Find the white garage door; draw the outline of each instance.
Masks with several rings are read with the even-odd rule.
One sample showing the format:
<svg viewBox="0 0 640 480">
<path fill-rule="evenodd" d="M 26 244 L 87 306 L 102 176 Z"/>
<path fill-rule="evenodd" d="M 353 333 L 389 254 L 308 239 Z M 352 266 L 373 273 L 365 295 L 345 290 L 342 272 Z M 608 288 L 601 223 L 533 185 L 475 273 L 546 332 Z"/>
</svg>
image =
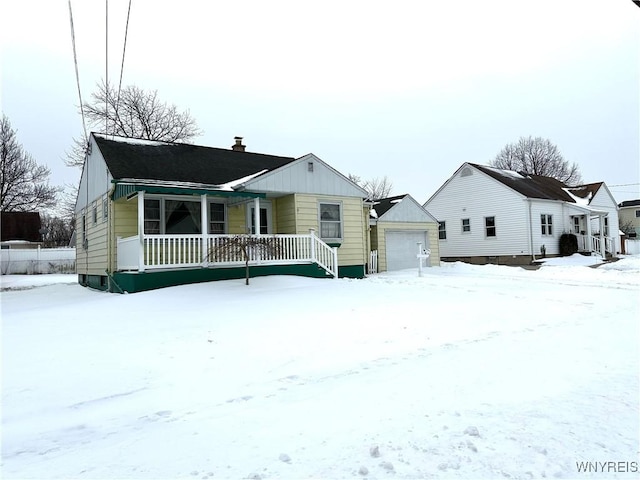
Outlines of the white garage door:
<svg viewBox="0 0 640 480">
<path fill-rule="evenodd" d="M 427 233 L 426 231 L 385 231 L 387 270 L 388 271 L 398 270 L 418 267 L 417 258 L 418 248 L 417 243 L 422 242 L 422 249 L 429 248 Z M 429 265 L 428 259 L 426 265 Z"/>
</svg>

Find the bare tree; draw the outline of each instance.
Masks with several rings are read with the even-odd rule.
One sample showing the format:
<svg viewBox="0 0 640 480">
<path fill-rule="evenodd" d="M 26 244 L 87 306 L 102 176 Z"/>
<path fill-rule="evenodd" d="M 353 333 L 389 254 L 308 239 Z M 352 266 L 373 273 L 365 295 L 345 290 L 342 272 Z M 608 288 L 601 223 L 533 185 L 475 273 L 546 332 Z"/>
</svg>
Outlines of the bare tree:
<svg viewBox="0 0 640 480">
<path fill-rule="evenodd" d="M 25 151 L 17 139 L 16 133 L 11 127 L 8 117 L 3 114 L 0 124 L 0 211 L 33 211 L 53 207 L 56 203 L 59 188 L 48 185 L 50 171 L 46 166 L 40 165 Z"/>
<path fill-rule="evenodd" d="M 65 157 L 64 161 L 66 166 L 82 168 L 84 164 L 85 158 L 88 151 L 88 139 L 83 133 L 80 138 L 73 138 L 73 143 L 72 147 L 70 151 L 65 152 Z"/>
<path fill-rule="evenodd" d="M 156 90 L 146 91 L 134 85 L 126 86 L 119 92 L 115 89 L 102 83 L 92 95 L 92 102 L 85 102 L 83 106 L 85 115 L 91 126 L 109 134 L 127 137 L 172 142 L 189 142 L 192 138 L 202 134 L 195 121 L 187 110 L 180 113 L 175 105 L 168 105 L 160 100 Z"/>
<path fill-rule="evenodd" d="M 73 227 L 67 219 L 55 216 L 44 214 L 41 217 L 41 225 L 43 233 L 43 243 L 45 247 L 49 247 L 68 246 L 73 232 Z"/>
<path fill-rule="evenodd" d="M 547 139 L 530 137 L 521 137 L 517 142 L 506 145 L 488 165 L 502 169 L 510 170 L 554 178 L 569 186 L 578 185 L 582 180 L 577 164 L 566 161 L 557 147 Z"/>
<path fill-rule="evenodd" d="M 269 236 L 265 236 L 245 235 L 239 234 L 231 236 L 218 238 L 215 245 L 208 252 L 208 261 L 213 262 L 234 262 L 241 258 L 245 264 L 245 284 L 249 285 L 250 272 L 249 267 L 250 261 L 260 259 L 277 259 L 281 258 L 283 251 L 282 244 L 277 237 Z"/>
<path fill-rule="evenodd" d="M 389 196 L 393 188 L 393 184 L 386 175 L 381 178 L 375 177 L 371 179 L 364 180 L 359 176 L 352 174 L 348 174 L 349 179 L 364 189 L 369 193 L 369 199 L 373 200 L 377 200 L 385 198 Z"/>
</svg>

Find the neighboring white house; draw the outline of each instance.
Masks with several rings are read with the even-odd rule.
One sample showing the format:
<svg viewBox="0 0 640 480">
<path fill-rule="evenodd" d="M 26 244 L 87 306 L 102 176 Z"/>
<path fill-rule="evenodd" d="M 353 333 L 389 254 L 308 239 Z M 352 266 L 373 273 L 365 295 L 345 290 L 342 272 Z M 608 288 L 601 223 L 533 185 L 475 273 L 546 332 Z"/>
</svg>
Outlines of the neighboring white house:
<svg viewBox="0 0 640 480">
<path fill-rule="evenodd" d="M 423 206 L 439 220 L 440 260 L 460 260 L 474 263 L 527 264 L 544 255 L 553 256 L 560 255 L 559 240 L 563 232 L 576 234 L 580 251 L 598 253 L 604 257 L 620 252 L 617 205 L 607 186 L 602 182 L 570 187 L 553 178 L 506 170 L 465 162 L 436 192 Z"/>
<path fill-rule="evenodd" d="M 371 249 L 378 253 L 378 271 L 390 271 L 418 267 L 418 243 L 423 250 L 430 250 L 430 254 L 426 264 L 430 266 L 439 266 L 438 229 L 438 221 L 408 194 L 373 201 L 374 203 L 370 216 Z"/>
</svg>

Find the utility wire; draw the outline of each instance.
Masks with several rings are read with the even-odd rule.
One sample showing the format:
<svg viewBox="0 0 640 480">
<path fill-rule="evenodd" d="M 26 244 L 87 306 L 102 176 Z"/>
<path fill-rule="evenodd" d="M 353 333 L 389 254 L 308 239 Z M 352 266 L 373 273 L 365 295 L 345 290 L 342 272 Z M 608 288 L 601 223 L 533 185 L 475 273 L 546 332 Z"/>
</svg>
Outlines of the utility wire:
<svg viewBox="0 0 640 480">
<path fill-rule="evenodd" d="M 79 100 L 84 134 L 84 138 L 87 139 L 87 132 L 82 98 L 81 93 L 81 89 L 80 85 L 78 64 L 77 57 L 75 36 L 73 18 L 71 0 L 68 0 L 69 13 L 70 17 L 70 23 L 72 43 L 75 70 L 77 87 Z"/>
<path fill-rule="evenodd" d="M 105 99 L 105 135 L 108 135 L 108 121 L 109 89 L 108 66 L 108 4 L 108 0 L 105 0 L 105 86 L 106 90 Z"/>
<path fill-rule="evenodd" d="M 123 74 L 124 65 L 126 49 L 129 23 L 131 6 L 132 0 L 129 0 L 128 10 L 126 23 L 124 40 L 122 58 L 120 75 L 119 82 L 117 97 L 115 109 L 115 118 L 118 119 L 118 113 L 120 98 Z"/>
</svg>

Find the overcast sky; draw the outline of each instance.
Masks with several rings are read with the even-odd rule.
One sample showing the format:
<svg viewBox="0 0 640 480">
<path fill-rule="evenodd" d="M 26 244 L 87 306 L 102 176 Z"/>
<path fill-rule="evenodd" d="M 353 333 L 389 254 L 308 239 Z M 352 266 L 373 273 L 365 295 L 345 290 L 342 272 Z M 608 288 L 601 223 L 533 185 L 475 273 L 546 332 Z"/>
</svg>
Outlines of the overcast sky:
<svg viewBox="0 0 640 480">
<path fill-rule="evenodd" d="M 629 0 L 580 0 L 332 1 L 279 1 L 132 0 L 122 84 L 158 91 L 160 99 L 189 111 L 205 134 L 193 140 L 196 144 L 229 148 L 235 135 L 243 136 L 248 151 L 296 157 L 312 152 L 344 174 L 353 173 L 365 178 L 388 176 L 394 184 L 393 194 L 409 193 L 423 204 L 464 161 L 487 164 L 504 145 L 524 136 L 541 136 L 555 143 L 568 161 L 578 163 L 585 183 L 605 181 L 618 202 L 640 197 L 640 99 L 640 9 Z M 68 0 L 3 0 L 1 4 L 2 66 L 1 106 L 26 150 L 52 170 L 52 184 L 76 183 L 80 172 L 64 165 L 63 158 L 82 129 L 73 58 Z M 72 0 L 81 92 L 86 100 L 107 71 L 111 82 L 119 80 L 128 0 L 109 0 L 108 63 L 105 54 L 105 0 Z"/>
</svg>

